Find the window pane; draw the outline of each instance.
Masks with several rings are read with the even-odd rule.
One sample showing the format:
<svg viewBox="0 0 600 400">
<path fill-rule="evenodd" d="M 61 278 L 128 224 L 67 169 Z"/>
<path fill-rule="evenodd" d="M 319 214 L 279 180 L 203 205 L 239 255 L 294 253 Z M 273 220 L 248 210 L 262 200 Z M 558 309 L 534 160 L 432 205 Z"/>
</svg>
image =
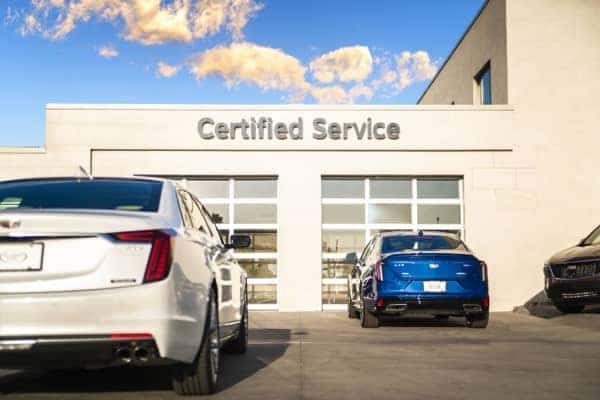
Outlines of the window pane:
<svg viewBox="0 0 600 400">
<path fill-rule="evenodd" d="M 418 224 L 460 224 L 460 205 L 418 205 Z"/>
<path fill-rule="evenodd" d="M 239 204 L 235 205 L 234 214 L 235 223 L 249 224 L 266 223 L 276 223 L 277 219 L 277 207 L 273 204 Z"/>
<path fill-rule="evenodd" d="M 437 180 L 418 180 L 417 184 L 418 192 L 418 198 L 434 198 L 455 199 L 459 199 L 459 189 L 458 180 Z"/>
<path fill-rule="evenodd" d="M 386 223 L 411 224 L 411 206 L 407 204 L 371 204 L 369 207 L 369 223 Z"/>
<path fill-rule="evenodd" d="M 248 300 L 250 304 L 277 304 L 277 285 L 248 285 Z"/>
<path fill-rule="evenodd" d="M 236 180 L 234 183 L 235 189 L 235 198 L 277 198 L 277 180 L 264 180 Z"/>
<path fill-rule="evenodd" d="M 159 181 L 131 179 L 113 179 L 97 178 L 90 180 L 63 178 L 43 180 L 25 180 L 0 183 L 0 210 L 18 208 L 43 209 L 84 209 L 156 212 L 159 206 L 163 184 Z"/>
<path fill-rule="evenodd" d="M 322 181 L 322 198 L 364 198 L 364 180 L 336 179 L 326 179 Z"/>
<path fill-rule="evenodd" d="M 365 230 L 337 230 L 329 231 L 327 230 L 322 232 L 322 251 L 329 253 L 346 253 L 353 252 L 360 253 L 365 245 Z"/>
<path fill-rule="evenodd" d="M 260 231 L 240 230 L 236 230 L 235 234 L 249 235 L 251 238 L 251 244 L 249 248 L 236 249 L 236 253 L 250 252 L 253 253 L 277 252 L 277 231 Z"/>
<path fill-rule="evenodd" d="M 351 271 L 354 266 L 343 262 L 343 260 L 323 260 L 322 269 L 322 278 L 347 278 Z"/>
<path fill-rule="evenodd" d="M 324 204 L 322 207 L 322 215 L 323 223 L 328 224 L 360 224 L 364 223 L 364 205 L 340 205 Z"/>
<path fill-rule="evenodd" d="M 404 199 L 412 197 L 412 185 L 410 179 L 377 178 L 370 179 L 370 198 L 395 198 Z"/>
<path fill-rule="evenodd" d="M 225 224 L 229 223 L 229 216 L 228 205 L 224 204 L 205 204 L 205 208 L 206 207 L 214 223 L 219 224 Z"/>
<path fill-rule="evenodd" d="M 348 303 L 347 285 L 322 285 L 322 304 L 344 304 Z"/>
<path fill-rule="evenodd" d="M 237 261 L 243 269 L 244 268 L 248 274 L 248 278 L 273 278 L 277 277 L 277 265 L 275 260 L 253 259 L 242 259 Z"/>
<path fill-rule="evenodd" d="M 229 180 L 188 180 L 187 183 L 187 189 L 201 200 L 211 198 L 229 198 Z"/>
<path fill-rule="evenodd" d="M 481 76 L 480 84 L 481 92 L 481 104 L 488 105 L 492 104 L 491 83 L 491 72 L 488 66 Z"/>
</svg>

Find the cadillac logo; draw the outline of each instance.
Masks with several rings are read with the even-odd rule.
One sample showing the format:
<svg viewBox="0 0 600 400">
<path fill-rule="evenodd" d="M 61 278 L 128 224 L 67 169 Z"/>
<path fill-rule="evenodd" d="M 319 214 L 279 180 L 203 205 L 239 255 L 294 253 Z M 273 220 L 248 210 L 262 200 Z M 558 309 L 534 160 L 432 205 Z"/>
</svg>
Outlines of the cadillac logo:
<svg viewBox="0 0 600 400">
<path fill-rule="evenodd" d="M 0 227 L 4 228 L 9 229 L 19 228 L 21 225 L 21 221 L 19 220 L 0 220 Z"/>
</svg>

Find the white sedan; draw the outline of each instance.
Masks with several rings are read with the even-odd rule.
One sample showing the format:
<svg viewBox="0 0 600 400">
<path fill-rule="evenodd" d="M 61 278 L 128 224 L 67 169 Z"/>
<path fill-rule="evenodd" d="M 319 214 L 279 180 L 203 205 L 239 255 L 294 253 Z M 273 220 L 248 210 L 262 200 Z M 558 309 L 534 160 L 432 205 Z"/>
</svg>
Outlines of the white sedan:
<svg viewBox="0 0 600 400">
<path fill-rule="evenodd" d="M 197 198 L 173 181 L 150 178 L 47 178 L 0 182 L 0 368 L 58 368 L 79 366 L 96 367 L 126 365 L 173 365 L 173 389 L 180 394 L 207 394 L 215 391 L 219 370 L 219 349 L 244 354 L 247 345 L 248 321 L 246 274 L 234 259 L 231 249 L 250 246 L 249 236 L 234 236 L 225 244 L 208 212 Z"/>
</svg>

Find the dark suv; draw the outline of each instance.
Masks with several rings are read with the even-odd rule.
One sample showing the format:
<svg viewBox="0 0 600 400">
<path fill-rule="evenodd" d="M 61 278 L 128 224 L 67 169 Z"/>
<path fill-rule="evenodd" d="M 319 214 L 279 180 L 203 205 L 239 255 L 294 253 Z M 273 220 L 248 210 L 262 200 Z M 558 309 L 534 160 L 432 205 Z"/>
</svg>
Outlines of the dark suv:
<svg viewBox="0 0 600 400">
<path fill-rule="evenodd" d="M 549 259 L 544 267 L 545 283 L 545 292 L 559 311 L 566 313 L 577 313 L 582 311 L 586 305 L 600 304 L 600 225 L 576 246 L 561 251 Z"/>
</svg>

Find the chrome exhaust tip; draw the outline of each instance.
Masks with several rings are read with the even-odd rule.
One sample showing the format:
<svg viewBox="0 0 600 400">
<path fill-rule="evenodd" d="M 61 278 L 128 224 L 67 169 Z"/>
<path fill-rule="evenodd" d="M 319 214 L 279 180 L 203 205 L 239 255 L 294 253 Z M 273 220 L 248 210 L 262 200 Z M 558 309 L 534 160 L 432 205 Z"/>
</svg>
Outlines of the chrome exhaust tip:
<svg viewBox="0 0 600 400">
<path fill-rule="evenodd" d="M 118 347 L 115 353 L 117 358 L 122 362 L 126 364 L 128 364 L 132 362 L 132 355 L 131 351 L 129 347 Z"/>
<path fill-rule="evenodd" d="M 464 304 L 463 307 L 463 309 L 467 314 L 472 313 L 478 313 L 483 311 L 482 306 L 477 304 Z"/>
<path fill-rule="evenodd" d="M 136 360 L 136 361 L 143 362 L 147 362 L 149 358 L 149 352 L 147 348 L 142 346 L 139 346 L 134 349 L 133 354 Z"/>
<path fill-rule="evenodd" d="M 407 304 L 390 304 L 386 306 L 385 310 L 386 312 L 401 313 L 405 312 L 407 309 Z"/>
</svg>

